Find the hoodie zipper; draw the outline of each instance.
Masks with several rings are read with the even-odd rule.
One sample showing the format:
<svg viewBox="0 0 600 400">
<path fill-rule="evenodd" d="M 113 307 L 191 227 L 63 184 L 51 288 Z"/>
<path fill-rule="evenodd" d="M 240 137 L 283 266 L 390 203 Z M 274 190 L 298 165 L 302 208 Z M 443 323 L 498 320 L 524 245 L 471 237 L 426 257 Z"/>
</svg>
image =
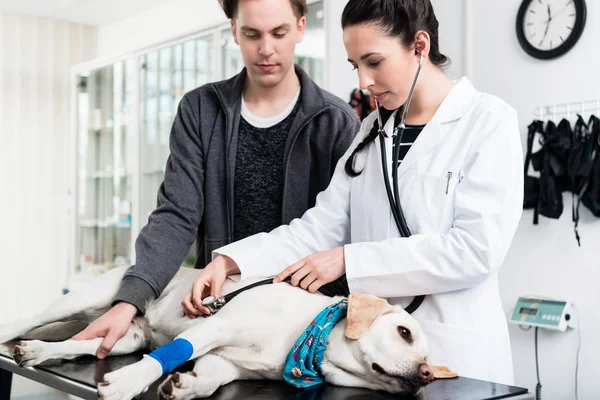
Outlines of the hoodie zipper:
<svg viewBox="0 0 600 400">
<path fill-rule="evenodd" d="M 285 201 L 285 196 L 287 188 L 287 178 L 289 166 L 289 159 L 296 141 L 299 133 L 316 117 L 325 111 L 328 107 L 327 105 L 322 109 L 317 111 L 305 118 L 304 122 L 300 126 L 298 129 L 293 132 L 293 137 L 287 150 L 284 154 L 283 165 L 283 169 L 284 173 L 283 178 L 282 196 L 281 211 L 282 219 L 284 215 Z"/>
</svg>

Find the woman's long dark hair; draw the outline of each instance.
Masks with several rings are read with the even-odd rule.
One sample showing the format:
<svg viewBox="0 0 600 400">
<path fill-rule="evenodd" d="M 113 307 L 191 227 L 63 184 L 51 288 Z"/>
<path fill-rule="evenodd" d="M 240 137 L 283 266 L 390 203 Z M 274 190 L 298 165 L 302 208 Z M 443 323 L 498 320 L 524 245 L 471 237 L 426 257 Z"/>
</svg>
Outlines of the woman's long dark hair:
<svg viewBox="0 0 600 400">
<path fill-rule="evenodd" d="M 405 48 L 409 49 L 413 47 L 416 33 L 423 30 L 430 35 L 430 51 L 428 57 L 431 63 L 439 67 L 444 67 L 449 63 L 449 59 L 439 51 L 438 21 L 433 10 L 430 0 L 349 0 L 343 11 L 341 23 L 343 29 L 352 26 L 370 24 L 378 27 L 391 37 L 398 37 Z M 354 170 L 354 162 L 357 154 L 367 147 L 377 137 L 379 126 L 376 120 L 368 135 L 355 149 L 345 163 L 345 171 L 354 178 L 362 173 Z M 391 113 L 381 108 L 383 124 Z"/>
</svg>

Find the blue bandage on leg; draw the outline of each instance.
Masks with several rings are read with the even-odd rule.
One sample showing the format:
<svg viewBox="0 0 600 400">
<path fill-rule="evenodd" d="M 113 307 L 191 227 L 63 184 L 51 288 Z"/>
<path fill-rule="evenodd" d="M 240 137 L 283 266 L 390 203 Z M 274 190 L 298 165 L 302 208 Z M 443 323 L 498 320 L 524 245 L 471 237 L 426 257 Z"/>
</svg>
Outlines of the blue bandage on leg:
<svg viewBox="0 0 600 400">
<path fill-rule="evenodd" d="M 170 372 L 177 367 L 189 360 L 193 353 L 193 347 L 191 343 L 185 339 L 179 338 L 160 347 L 149 354 L 149 356 L 157 360 L 161 365 L 163 370 L 163 374 Z"/>
</svg>

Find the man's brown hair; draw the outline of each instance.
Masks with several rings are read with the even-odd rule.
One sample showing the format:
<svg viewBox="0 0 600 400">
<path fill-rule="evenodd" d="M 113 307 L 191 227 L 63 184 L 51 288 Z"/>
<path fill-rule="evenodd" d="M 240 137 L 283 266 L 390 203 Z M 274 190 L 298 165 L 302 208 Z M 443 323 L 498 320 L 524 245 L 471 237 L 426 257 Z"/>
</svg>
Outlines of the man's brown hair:
<svg viewBox="0 0 600 400">
<path fill-rule="evenodd" d="M 226 15 L 228 19 L 233 19 L 236 17 L 239 0 L 219 0 L 219 2 Z M 301 18 L 303 16 L 307 13 L 307 7 L 306 0 L 289 0 L 291 4 L 294 13 L 297 19 Z"/>
</svg>

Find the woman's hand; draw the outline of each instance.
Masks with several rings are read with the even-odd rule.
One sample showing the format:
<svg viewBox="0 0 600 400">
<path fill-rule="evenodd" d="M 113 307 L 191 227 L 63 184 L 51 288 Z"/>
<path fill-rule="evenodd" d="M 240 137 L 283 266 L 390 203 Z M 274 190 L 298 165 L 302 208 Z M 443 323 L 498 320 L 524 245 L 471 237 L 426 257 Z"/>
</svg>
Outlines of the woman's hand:
<svg viewBox="0 0 600 400">
<path fill-rule="evenodd" d="M 183 300 L 181 304 L 183 308 L 183 313 L 189 317 L 194 318 L 201 315 L 210 315 L 211 313 L 208 307 L 202 305 L 202 300 L 210 295 L 216 298 L 220 297 L 220 291 L 228 275 L 239 274 L 240 270 L 234 260 L 226 256 L 218 256 L 202 270 L 198 276 L 194 280 L 192 288 L 190 292 Z"/>
<path fill-rule="evenodd" d="M 299 286 L 308 291 L 314 293 L 322 286 L 335 280 L 342 276 L 345 272 L 344 247 L 340 247 L 329 250 L 318 252 L 304 258 L 292 265 L 288 267 L 277 275 L 274 280 L 274 283 L 280 282 L 291 275 L 291 284 L 295 286 Z"/>
</svg>

